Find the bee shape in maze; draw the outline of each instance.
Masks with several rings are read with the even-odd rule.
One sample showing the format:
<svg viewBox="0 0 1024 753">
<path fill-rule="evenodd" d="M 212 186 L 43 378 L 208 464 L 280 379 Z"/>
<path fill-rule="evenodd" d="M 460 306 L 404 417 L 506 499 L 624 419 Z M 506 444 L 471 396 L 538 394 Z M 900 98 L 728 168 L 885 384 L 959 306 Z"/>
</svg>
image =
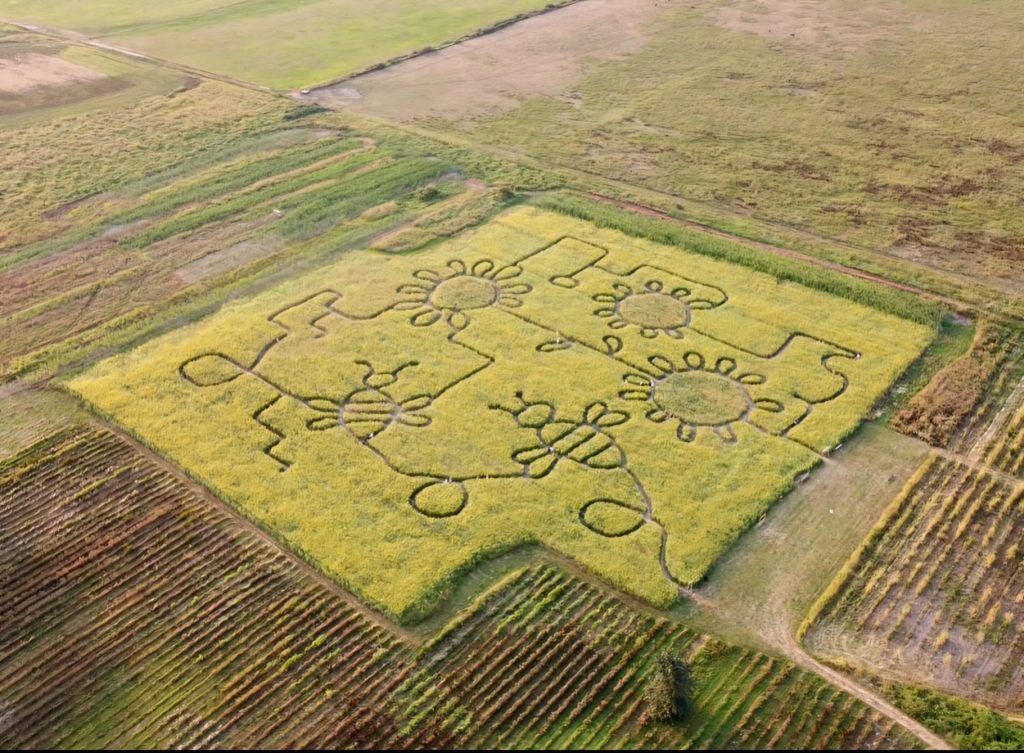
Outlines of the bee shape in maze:
<svg viewBox="0 0 1024 753">
<path fill-rule="evenodd" d="M 521 428 L 531 429 L 536 434 L 537 444 L 513 452 L 512 459 L 524 467 L 524 474 L 529 478 L 542 478 L 552 471 L 559 462 L 566 459 L 594 469 L 612 470 L 624 467 L 625 453 L 606 429 L 623 423 L 629 419 L 629 414 L 609 409 L 604 402 L 593 402 L 585 408 L 579 420 L 558 419 L 554 405 L 543 401 L 529 402 L 524 399 L 522 391 L 515 394 L 517 405 L 511 408 L 493 404 L 491 408 L 509 413 Z"/>
<path fill-rule="evenodd" d="M 389 388 L 397 382 L 401 370 L 418 365 L 416 361 L 405 363 L 390 371 L 377 371 L 369 362 L 360 360 L 355 362 L 367 369 L 362 381 L 363 386 L 352 392 L 338 403 L 321 398 L 308 401 L 309 406 L 327 415 L 311 419 L 306 423 L 309 429 L 322 430 L 341 425 L 362 442 L 366 442 L 395 423 L 416 427 L 428 426 L 431 422 L 431 417 L 422 413 L 432 402 L 430 395 L 416 395 L 400 401 L 392 395 Z"/>
</svg>

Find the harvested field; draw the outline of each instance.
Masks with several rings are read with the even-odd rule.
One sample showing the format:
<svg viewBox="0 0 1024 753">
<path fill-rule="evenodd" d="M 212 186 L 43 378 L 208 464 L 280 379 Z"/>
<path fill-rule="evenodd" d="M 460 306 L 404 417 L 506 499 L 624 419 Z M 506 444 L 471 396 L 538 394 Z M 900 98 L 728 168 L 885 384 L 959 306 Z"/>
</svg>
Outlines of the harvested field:
<svg viewBox="0 0 1024 753">
<path fill-rule="evenodd" d="M 1024 707 L 1024 606 L 1024 569 L 1020 549 L 1024 528 L 1024 486 L 1008 483 L 1005 478 L 934 454 L 891 506 L 840 578 L 831 586 L 815 610 L 824 607 L 808 637 L 808 644 L 823 655 L 845 658 L 916 682 L 947 689 L 1019 714 Z"/>
<path fill-rule="evenodd" d="M 413 220 L 421 225 L 417 245 L 454 231 L 415 217 L 418 212 L 441 213 L 465 193 L 493 198 L 492 192 L 466 191 L 463 179 L 449 179 L 431 202 L 420 201 L 416 192 L 451 170 L 444 161 L 404 154 L 345 131 L 291 127 L 235 142 L 206 156 L 200 169 L 180 175 L 151 176 L 147 181 L 126 185 L 68 209 L 74 228 L 17 251 L 6 270 L 0 258 L 0 376 L 22 372 L 39 364 L 60 363 L 101 343 L 112 331 L 243 276 L 310 258 L 357 239 L 372 238 Z M 387 212 L 369 212 L 387 202 Z M 484 213 L 496 210 L 493 200 Z"/>
<path fill-rule="evenodd" d="M 59 44 L 49 37 L 0 27 L 0 127 L 1 131 L 41 123 L 53 118 L 132 106 L 144 98 L 171 93 L 184 84 L 185 76 L 83 46 Z"/>
<path fill-rule="evenodd" d="M 10 58 L 0 58 L 0 94 L 19 94 L 38 87 L 51 86 L 65 86 L 103 78 L 104 74 L 53 56 L 42 55 L 37 53 L 29 53 Z"/>
<path fill-rule="evenodd" d="M 495 746 L 522 749 L 597 748 L 881 748 L 916 744 L 905 732 L 864 705 L 785 661 L 721 643 L 669 621 L 628 610 L 596 588 L 547 566 L 528 569 L 450 626 L 442 640 L 431 642 L 397 693 L 413 715 L 412 730 L 430 720 L 445 719 L 457 730 L 460 744 L 476 748 Z M 696 679 L 695 712 L 681 723 L 663 724 L 647 720 L 644 693 L 658 657 L 668 655 L 689 661 Z M 410 736 L 388 742 L 406 745 L 433 741 Z"/>
<path fill-rule="evenodd" d="M 4 607 L 0 630 L 0 744 L 18 747 L 419 747 L 428 746 L 582 747 L 594 744 L 738 747 L 887 748 L 914 745 L 914 739 L 857 701 L 783 661 L 708 639 L 666 620 L 637 613 L 595 588 L 546 565 L 519 572 L 483 597 L 431 643 L 415 652 L 237 520 L 105 430 L 85 429 L 56 436 L 45 446 L 0 471 L 0 602 Z M 699 681 L 694 714 L 683 724 L 643 723 L 643 695 L 655 659 L 666 652 L 688 658 Z"/>
<path fill-rule="evenodd" d="M 183 77 L 145 68 L 157 90 L 145 89 L 125 101 L 110 102 L 86 113 L 32 106 L 24 115 L 0 119 L 0 194 L 6 196 L 0 222 L 0 269 L 6 268 L 15 249 L 48 237 L 72 225 L 79 214 L 95 208 L 85 197 L 96 197 L 177 165 L 194 163 L 200 155 L 214 153 L 228 141 L 241 141 L 243 135 L 257 139 L 265 131 L 281 129 L 281 116 L 288 110 L 282 103 L 244 90 L 240 91 L 210 81 L 168 97 L 169 93 L 182 86 Z"/>
<path fill-rule="evenodd" d="M 351 717 L 365 708 L 377 724 L 387 724 L 386 713 L 372 714 L 401 679 L 405 653 L 391 635 L 311 578 L 290 559 L 107 431 L 89 430 L 68 434 L 0 475 L 0 697 L 4 710 L 0 727 L 0 745 L 23 747 L 132 747 L 285 746 L 313 735 L 323 746 L 369 745 L 378 735 Z M 306 710 L 284 716 L 273 713 L 284 707 Z"/>
<path fill-rule="evenodd" d="M 275 88 L 288 89 L 324 83 L 401 56 L 464 37 L 522 15 L 543 11 L 549 0 L 476 0 L 467 3 L 444 0 L 394 0 L 372 3 L 349 0 L 286 0 L 240 3 L 223 0 L 169 0 L 158 5 L 141 4 L 133 0 L 107 0 L 100 10 L 73 0 L 8 0 L 0 11 L 8 20 L 35 23 L 57 29 L 70 29 L 117 46 Z"/>
<path fill-rule="evenodd" d="M 929 450 L 926 445 L 878 425 L 868 423 L 821 467 L 769 511 L 765 519 L 745 534 L 714 567 L 699 592 L 761 637 L 783 644 L 794 635 L 816 599 L 838 573 L 854 549 L 868 535 L 891 500 L 923 462 Z"/>
<path fill-rule="evenodd" d="M 891 274 L 895 269 L 992 295 L 1019 296 L 1024 287 L 1024 221 L 1014 208 L 1024 190 L 1024 113 L 1019 98 L 1005 96 L 1024 75 L 1024 25 L 1014 0 L 978 4 L 964 0 L 940 3 L 833 0 L 696 0 L 687 3 L 591 1 L 552 14 L 559 27 L 548 26 L 545 16 L 485 40 L 464 44 L 349 81 L 323 94 L 323 101 L 371 116 L 411 121 L 463 143 L 583 172 L 596 181 L 616 181 L 618 191 L 636 190 L 649 203 L 746 235 L 832 257 L 856 258 L 856 265 Z M 598 9 L 617 8 L 613 22 Z"/>
<path fill-rule="evenodd" d="M 31 389 L 22 384 L 15 382 L 0 386 L 0 463 L 22 452 L 60 429 L 78 425 L 84 420 L 85 414 L 71 397 L 62 391 L 49 389 Z"/>
<path fill-rule="evenodd" d="M 372 604 L 406 622 L 424 616 L 471 565 L 522 544 L 539 543 L 572 557 L 621 588 L 662 606 L 675 600 L 679 585 L 697 583 L 724 549 L 856 426 L 880 394 L 930 340 L 932 329 L 751 270 L 531 208 L 519 208 L 456 238 L 407 257 L 352 252 L 339 262 L 100 365 L 69 383 L 71 389 L 208 484 Z M 323 472 L 344 465 L 345 474 Z"/>
<path fill-rule="evenodd" d="M 492 116 L 514 110 L 527 99 L 538 96 L 561 97 L 582 80 L 595 61 L 614 60 L 640 50 L 661 15 L 665 5 L 647 0 L 588 0 L 526 20 L 492 34 L 480 37 L 312 92 L 310 98 L 323 104 L 357 113 L 401 121 L 437 118 Z"/>
<path fill-rule="evenodd" d="M 987 449 L 987 460 L 992 466 L 1011 474 L 1024 477 L 1024 407 L 1020 407 L 1010 417 L 1004 429 L 995 436 Z"/>
</svg>

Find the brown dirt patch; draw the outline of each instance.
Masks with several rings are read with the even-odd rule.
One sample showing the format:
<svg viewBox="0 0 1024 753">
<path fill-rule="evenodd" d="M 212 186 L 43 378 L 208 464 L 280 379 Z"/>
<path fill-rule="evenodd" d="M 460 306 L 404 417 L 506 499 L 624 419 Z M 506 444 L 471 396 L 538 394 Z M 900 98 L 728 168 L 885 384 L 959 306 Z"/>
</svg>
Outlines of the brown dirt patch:
<svg viewBox="0 0 1024 753">
<path fill-rule="evenodd" d="M 861 7 L 841 7 L 835 3 L 819 0 L 745 0 L 731 6 L 715 8 L 709 15 L 721 27 L 732 31 L 753 33 L 770 40 L 783 41 L 816 50 L 856 50 L 871 42 L 888 38 L 894 21 L 901 29 L 912 28 L 922 30 L 928 26 L 921 18 L 896 5 L 884 5 L 869 9 Z"/>
<path fill-rule="evenodd" d="M 33 53 L 25 53 L 9 58 L 0 58 L 0 94 L 21 94 L 40 87 L 57 87 L 106 78 L 105 74 L 65 60 L 56 56 Z"/>
<path fill-rule="evenodd" d="M 516 108 L 525 99 L 538 96 L 561 96 L 585 76 L 589 60 L 616 60 L 642 49 L 653 27 L 668 5 L 657 0 L 588 0 L 533 17 L 492 33 L 312 92 L 309 97 L 330 106 L 403 122 L 429 117 L 458 118 L 500 114 Z"/>
</svg>

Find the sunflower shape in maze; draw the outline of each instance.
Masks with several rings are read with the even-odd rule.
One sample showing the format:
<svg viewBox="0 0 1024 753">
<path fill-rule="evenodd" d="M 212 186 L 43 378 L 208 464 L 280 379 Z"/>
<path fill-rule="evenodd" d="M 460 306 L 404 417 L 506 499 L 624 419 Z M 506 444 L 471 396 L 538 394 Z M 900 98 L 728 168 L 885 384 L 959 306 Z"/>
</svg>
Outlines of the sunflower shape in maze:
<svg viewBox="0 0 1024 753">
<path fill-rule="evenodd" d="M 429 326 L 443 320 L 454 330 L 464 329 L 470 321 L 467 311 L 495 306 L 512 309 L 522 306 L 522 296 L 531 292 L 533 286 L 516 280 L 522 275 L 522 269 L 515 265 L 501 266 L 486 258 L 470 265 L 458 259 L 449 261 L 446 267 L 440 270 L 428 269 L 417 270 L 413 275 L 417 281 L 400 285 L 396 292 L 406 297 L 395 305 L 396 310 L 413 310 L 410 320 L 414 326 Z"/>
<path fill-rule="evenodd" d="M 725 356 L 710 364 L 699 352 L 689 351 L 678 363 L 663 356 L 649 357 L 650 373 L 630 372 L 624 376 L 625 388 L 619 393 L 622 399 L 648 403 L 646 418 L 655 423 L 676 422 L 676 436 L 683 441 L 690 442 L 697 438 L 700 428 L 706 427 L 728 444 L 736 442 L 735 423 L 746 422 L 754 411 L 778 413 L 783 410 L 783 404 L 773 398 L 753 396 L 749 390 L 767 383 L 766 376 L 753 372 L 739 372 L 736 361 Z"/>
<path fill-rule="evenodd" d="M 661 334 L 677 339 L 683 338 L 683 330 L 690 325 L 693 309 L 709 309 L 716 306 L 714 302 L 696 296 L 690 288 L 679 286 L 669 289 L 660 279 L 650 279 L 642 285 L 634 285 L 624 282 L 613 283 L 612 291 L 593 294 L 593 300 L 603 305 L 594 311 L 594 315 L 609 319 L 608 326 L 614 330 L 635 326 L 643 336 L 652 339 Z"/>
</svg>

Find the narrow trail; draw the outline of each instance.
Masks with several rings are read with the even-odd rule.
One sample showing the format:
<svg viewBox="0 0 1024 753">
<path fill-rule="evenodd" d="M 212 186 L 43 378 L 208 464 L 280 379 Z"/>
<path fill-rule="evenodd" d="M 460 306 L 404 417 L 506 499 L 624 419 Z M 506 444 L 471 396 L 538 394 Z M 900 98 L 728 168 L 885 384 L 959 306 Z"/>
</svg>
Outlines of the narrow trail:
<svg viewBox="0 0 1024 753">
<path fill-rule="evenodd" d="M 739 627 L 751 630 L 772 647 L 799 667 L 818 675 L 905 728 L 933 749 L 942 750 L 955 750 L 956 748 L 922 724 L 900 710 L 874 692 L 866 688 L 848 676 L 823 664 L 805 651 L 786 629 L 768 632 L 760 630 L 758 626 L 748 626 L 743 618 L 731 613 L 714 600 L 694 589 L 682 589 L 682 594 L 695 603 L 703 610 Z"/>
<path fill-rule="evenodd" d="M 168 470 L 194 493 L 208 500 L 254 536 L 286 554 L 306 575 L 343 600 L 374 623 L 383 627 L 414 648 L 426 642 L 429 637 L 400 625 L 384 615 L 369 608 L 334 580 L 287 549 L 275 538 L 190 477 L 185 472 L 120 428 L 104 421 L 96 424 L 112 432 L 127 442 L 150 461 Z M 756 634 L 769 645 L 798 666 L 820 676 L 908 730 L 932 748 L 939 750 L 955 750 L 945 740 L 879 696 L 845 675 L 821 663 L 806 652 L 786 630 L 767 633 L 755 630 Z M 700 607 L 743 629 L 749 630 L 744 621 L 728 613 L 713 600 L 692 589 L 681 588 L 681 593 Z M 538 558 L 556 563 L 585 580 L 607 590 L 606 585 L 571 561 L 553 552 Z M 646 612 L 649 607 L 627 596 L 624 601 Z"/>
</svg>

